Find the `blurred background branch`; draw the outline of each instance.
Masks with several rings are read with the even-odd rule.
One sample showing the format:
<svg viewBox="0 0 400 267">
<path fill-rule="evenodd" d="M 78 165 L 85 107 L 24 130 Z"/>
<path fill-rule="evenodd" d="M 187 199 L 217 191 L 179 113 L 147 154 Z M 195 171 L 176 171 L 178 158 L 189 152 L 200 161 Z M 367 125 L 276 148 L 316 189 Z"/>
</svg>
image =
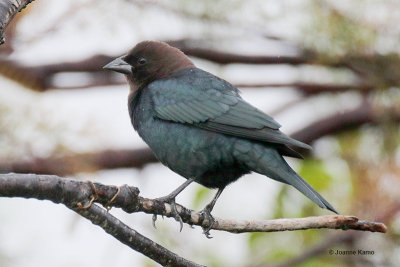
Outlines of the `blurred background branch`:
<svg viewBox="0 0 400 267">
<path fill-rule="evenodd" d="M 0 173 L 12 172 L 23 173 L 69 175 L 81 172 L 94 172 L 103 169 L 126 168 L 141 168 L 146 164 L 158 161 L 148 147 L 141 149 L 107 150 L 97 152 L 77 154 L 69 154 L 62 156 L 50 156 L 46 158 L 32 158 L 28 160 L 18 160 L 3 162 L 0 161 Z M 381 114 L 389 114 L 394 121 L 400 121 L 400 113 L 392 110 L 382 111 L 375 110 L 368 101 L 364 101 L 359 106 L 352 110 L 335 114 L 317 121 L 308 125 L 292 134 L 291 137 L 306 143 L 310 144 L 322 137 L 336 134 L 356 128 L 366 124 L 375 124 L 380 123 L 380 118 Z M 305 149 L 302 153 L 309 153 Z"/>
<path fill-rule="evenodd" d="M 305 52 L 296 56 L 274 55 L 249 55 L 223 52 L 209 48 L 203 47 L 208 44 L 203 40 L 186 40 L 166 41 L 190 56 L 222 65 L 230 64 L 275 65 L 279 64 L 296 66 L 317 65 L 335 69 L 339 68 L 352 71 L 359 78 L 359 82 L 352 84 L 326 84 L 315 82 L 315 83 L 299 81 L 291 83 L 239 83 L 235 85 L 241 88 L 287 87 L 292 87 L 307 95 L 334 92 L 359 91 L 365 93 L 375 90 L 398 86 L 400 82 L 400 74 L 398 70 L 400 65 L 400 59 L 398 55 L 391 54 L 385 55 L 346 55 L 338 59 L 328 60 L 315 52 Z M 102 67 L 118 55 L 106 55 L 100 54 L 86 59 L 73 62 L 59 62 L 55 64 L 51 64 L 30 66 L 18 61 L 0 58 L 0 74 L 18 82 L 29 88 L 39 91 L 45 91 L 50 89 L 81 88 L 91 88 L 97 86 L 117 85 L 125 83 L 120 75 L 103 71 Z M 86 73 L 91 78 L 84 84 L 71 86 L 67 84 L 56 84 L 54 76 L 61 73 Z M 126 51 L 121 51 L 118 56 L 122 54 Z"/>
</svg>

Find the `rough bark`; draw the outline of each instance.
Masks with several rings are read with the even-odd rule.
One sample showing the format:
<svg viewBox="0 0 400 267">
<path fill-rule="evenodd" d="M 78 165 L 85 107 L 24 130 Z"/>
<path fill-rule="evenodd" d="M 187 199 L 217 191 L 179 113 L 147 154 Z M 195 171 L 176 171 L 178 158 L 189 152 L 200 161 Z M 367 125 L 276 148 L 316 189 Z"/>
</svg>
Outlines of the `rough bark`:
<svg viewBox="0 0 400 267">
<path fill-rule="evenodd" d="M 34 0 L 4 0 L 0 2 L 0 45 L 4 43 L 5 42 L 4 33 L 8 25 L 17 13 L 24 9 L 27 5 L 33 1 Z"/>
</svg>

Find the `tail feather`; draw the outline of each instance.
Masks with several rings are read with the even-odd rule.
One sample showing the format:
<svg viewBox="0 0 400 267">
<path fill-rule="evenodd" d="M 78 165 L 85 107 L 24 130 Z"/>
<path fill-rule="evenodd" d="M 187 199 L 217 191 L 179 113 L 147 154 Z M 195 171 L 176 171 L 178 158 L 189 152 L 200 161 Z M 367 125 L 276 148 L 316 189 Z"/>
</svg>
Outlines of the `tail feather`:
<svg viewBox="0 0 400 267">
<path fill-rule="evenodd" d="M 291 169 L 291 173 L 288 173 L 288 177 L 284 179 L 286 180 L 288 184 L 292 185 L 294 187 L 310 199 L 318 205 L 319 207 L 327 209 L 337 214 L 339 214 L 338 213 L 335 208 L 316 191 L 302 178 L 296 173 L 292 170 Z"/>
<path fill-rule="evenodd" d="M 320 207 L 331 211 L 338 214 L 331 204 L 329 203 L 289 166 L 280 153 L 276 149 L 258 144 L 253 144 L 253 149 L 244 155 L 244 153 L 238 153 L 244 162 L 251 170 L 269 177 L 275 180 L 291 185 L 301 192 Z"/>
</svg>

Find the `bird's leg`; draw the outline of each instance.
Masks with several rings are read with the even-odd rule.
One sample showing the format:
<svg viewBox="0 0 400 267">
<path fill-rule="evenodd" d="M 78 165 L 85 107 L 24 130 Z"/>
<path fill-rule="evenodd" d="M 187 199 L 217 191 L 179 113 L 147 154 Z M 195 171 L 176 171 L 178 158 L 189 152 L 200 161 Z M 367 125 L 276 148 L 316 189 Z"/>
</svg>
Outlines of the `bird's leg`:
<svg viewBox="0 0 400 267">
<path fill-rule="evenodd" d="M 172 192 L 166 196 L 158 198 L 156 198 L 156 200 L 165 202 L 170 204 L 171 208 L 171 212 L 177 222 L 178 221 L 180 224 L 180 231 L 182 231 L 183 226 L 183 222 L 177 210 L 176 205 L 175 199 L 178 194 L 182 191 L 190 184 L 195 180 L 191 178 L 190 178 Z M 153 227 L 156 228 L 155 225 L 155 221 L 157 220 L 157 216 L 158 215 L 154 214 L 152 219 L 153 223 Z"/>
<path fill-rule="evenodd" d="M 206 227 L 203 226 L 203 235 L 204 233 L 207 238 L 212 238 L 209 233 L 211 229 L 215 222 L 215 220 L 211 214 L 211 212 L 213 209 L 215 205 L 217 200 L 223 191 L 224 189 L 224 187 L 220 188 L 219 188 L 217 192 L 212 201 L 208 204 L 206 206 L 201 212 L 200 210 L 200 214 L 204 215 L 204 218 L 207 219 L 208 223 L 208 226 Z"/>
</svg>

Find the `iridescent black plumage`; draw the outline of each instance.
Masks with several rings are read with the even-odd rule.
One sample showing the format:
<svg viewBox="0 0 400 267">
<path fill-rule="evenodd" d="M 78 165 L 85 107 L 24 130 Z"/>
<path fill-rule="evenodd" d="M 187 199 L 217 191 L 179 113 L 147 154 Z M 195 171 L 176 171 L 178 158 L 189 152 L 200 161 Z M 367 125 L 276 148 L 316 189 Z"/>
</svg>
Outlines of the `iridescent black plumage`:
<svg viewBox="0 0 400 267">
<path fill-rule="evenodd" d="M 237 89 L 229 83 L 209 73 L 199 69 L 180 51 L 164 43 L 148 41 L 138 44 L 126 55 L 110 63 L 106 68 L 125 73 L 131 88 L 128 104 L 133 126 L 161 162 L 175 172 L 190 180 L 168 197 L 173 198 L 193 180 L 207 187 L 220 189 L 218 194 L 206 211 L 210 212 L 217 198 L 225 186 L 252 171 L 266 175 L 273 179 L 293 186 L 321 207 L 336 212 L 332 206 L 286 164 L 283 156 L 301 157 L 291 148 L 311 148 L 307 145 L 287 136 L 279 131 L 280 126 L 275 120 L 242 99 Z"/>
</svg>

